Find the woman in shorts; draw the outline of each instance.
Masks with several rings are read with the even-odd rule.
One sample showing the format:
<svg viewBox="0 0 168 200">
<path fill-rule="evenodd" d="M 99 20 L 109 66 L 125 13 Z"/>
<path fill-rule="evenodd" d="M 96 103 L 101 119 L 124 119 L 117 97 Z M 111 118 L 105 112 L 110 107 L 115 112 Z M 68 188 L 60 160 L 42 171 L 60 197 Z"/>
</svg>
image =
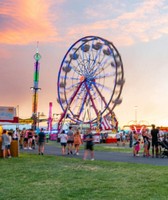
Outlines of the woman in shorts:
<svg viewBox="0 0 168 200">
<path fill-rule="evenodd" d="M 75 153 L 77 155 L 79 155 L 79 150 L 80 146 L 82 143 L 81 135 L 80 134 L 79 130 L 77 130 L 74 134 L 74 139 Z"/>
<path fill-rule="evenodd" d="M 85 142 L 86 142 L 85 146 L 85 150 L 83 160 L 87 160 L 86 159 L 88 155 L 88 152 L 90 152 L 91 159 L 93 162 L 94 158 L 94 149 L 93 136 L 90 128 L 89 130 L 88 128 L 87 133 L 85 137 Z"/>
<path fill-rule="evenodd" d="M 68 138 L 67 133 L 66 135 L 64 130 L 63 129 L 59 137 L 60 138 L 60 142 L 62 147 L 62 155 L 65 155 L 66 153 L 66 147 Z"/>
</svg>

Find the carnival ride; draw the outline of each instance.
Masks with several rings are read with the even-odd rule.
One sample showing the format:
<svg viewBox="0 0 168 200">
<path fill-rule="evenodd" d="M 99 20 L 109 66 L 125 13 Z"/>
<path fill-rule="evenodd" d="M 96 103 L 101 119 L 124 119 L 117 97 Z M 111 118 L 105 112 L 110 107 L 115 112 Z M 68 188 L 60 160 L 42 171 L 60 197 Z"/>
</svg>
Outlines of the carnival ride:
<svg viewBox="0 0 168 200">
<path fill-rule="evenodd" d="M 58 98 L 57 100 L 61 107 L 63 112 L 58 123 L 58 130 L 60 130 L 64 119 L 68 118 L 72 121 L 77 124 L 90 124 L 90 126 L 95 123 L 97 123 L 97 127 L 101 129 L 101 120 L 104 118 L 112 122 L 116 122 L 116 118 L 114 112 L 113 113 L 114 108 L 122 102 L 121 95 L 122 90 L 125 82 L 124 77 L 124 72 L 122 60 L 120 55 L 113 43 L 103 38 L 96 36 L 87 36 L 80 39 L 73 44 L 68 50 L 63 59 L 59 70 L 58 77 L 57 86 Z"/>
</svg>

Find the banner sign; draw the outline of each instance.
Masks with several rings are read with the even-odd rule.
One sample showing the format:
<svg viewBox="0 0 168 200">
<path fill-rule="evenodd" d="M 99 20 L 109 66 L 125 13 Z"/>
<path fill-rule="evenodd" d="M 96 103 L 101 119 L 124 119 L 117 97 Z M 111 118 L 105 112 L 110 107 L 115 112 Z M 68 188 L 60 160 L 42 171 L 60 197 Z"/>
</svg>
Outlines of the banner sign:
<svg viewBox="0 0 168 200">
<path fill-rule="evenodd" d="M 33 120 L 31 119 L 19 119 L 19 123 L 22 124 L 29 124 L 33 123 Z"/>
<path fill-rule="evenodd" d="M 6 107 L 0 106 L 0 120 L 13 120 L 16 115 L 16 108 L 12 107 Z"/>
</svg>

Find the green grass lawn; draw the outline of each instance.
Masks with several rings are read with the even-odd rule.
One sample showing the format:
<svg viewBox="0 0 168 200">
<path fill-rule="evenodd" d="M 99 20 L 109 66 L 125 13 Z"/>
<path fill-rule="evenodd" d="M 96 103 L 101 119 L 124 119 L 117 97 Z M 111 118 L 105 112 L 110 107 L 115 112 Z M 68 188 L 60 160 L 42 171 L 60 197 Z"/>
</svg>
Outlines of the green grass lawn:
<svg viewBox="0 0 168 200">
<path fill-rule="evenodd" d="M 139 200 L 144 199 L 149 200 L 168 200 L 168 186 L 167 182 L 168 172 L 167 167 L 147 165 L 142 164 L 122 163 L 103 161 L 84 161 L 80 159 L 45 155 L 46 156 L 32 155 L 25 153 L 21 153 L 19 158 L 4 159 L 6 160 L 0 159 L 0 200 L 27 200 L 31 199 L 40 200 L 86 200 L 116 200 L 129 200 L 134 199 Z"/>
</svg>

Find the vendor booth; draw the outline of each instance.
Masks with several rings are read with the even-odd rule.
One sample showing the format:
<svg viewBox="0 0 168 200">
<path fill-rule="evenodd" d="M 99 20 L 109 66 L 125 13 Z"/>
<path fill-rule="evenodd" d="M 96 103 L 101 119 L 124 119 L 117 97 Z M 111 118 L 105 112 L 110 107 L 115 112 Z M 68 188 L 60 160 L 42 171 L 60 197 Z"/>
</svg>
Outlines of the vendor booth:
<svg viewBox="0 0 168 200">
<path fill-rule="evenodd" d="M 16 108 L 12 107 L 6 107 L 0 106 L 0 157 L 3 157 L 2 152 L 2 136 L 1 138 L 3 131 L 3 125 L 8 125 L 12 124 L 13 126 L 13 124 L 18 125 L 19 118 L 17 117 L 16 116 Z M 11 156 L 14 157 L 18 157 L 18 140 L 12 140 L 10 149 L 11 153 Z M 6 153 L 7 155 L 7 152 Z"/>
</svg>

